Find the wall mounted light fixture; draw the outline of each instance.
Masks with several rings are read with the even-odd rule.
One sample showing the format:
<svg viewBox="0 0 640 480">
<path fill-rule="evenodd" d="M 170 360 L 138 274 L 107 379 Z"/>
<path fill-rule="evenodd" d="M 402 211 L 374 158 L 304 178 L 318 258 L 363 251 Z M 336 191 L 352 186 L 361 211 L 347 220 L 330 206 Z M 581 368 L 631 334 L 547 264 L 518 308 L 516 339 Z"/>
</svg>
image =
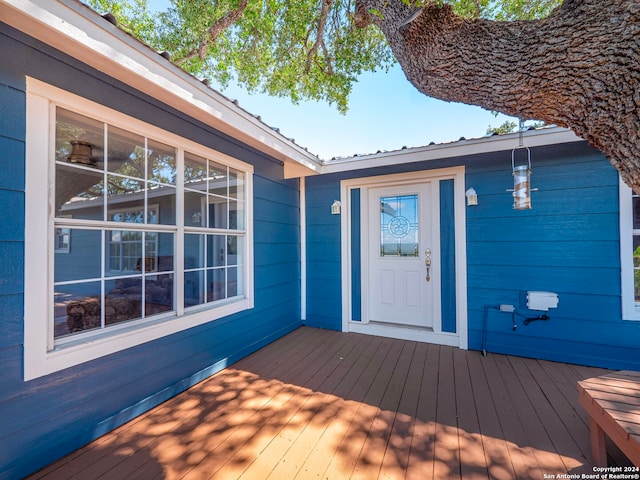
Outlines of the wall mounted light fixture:
<svg viewBox="0 0 640 480">
<path fill-rule="evenodd" d="M 334 200 L 333 204 L 331 206 L 331 214 L 334 215 L 340 215 L 341 211 L 341 202 L 338 200 Z"/>
<path fill-rule="evenodd" d="M 477 194 L 474 188 L 470 187 L 472 188 L 467 189 L 465 195 L 466 193 L 467 206 L 474 206 L 478 205 L 478 199 Z"/>
</svg>

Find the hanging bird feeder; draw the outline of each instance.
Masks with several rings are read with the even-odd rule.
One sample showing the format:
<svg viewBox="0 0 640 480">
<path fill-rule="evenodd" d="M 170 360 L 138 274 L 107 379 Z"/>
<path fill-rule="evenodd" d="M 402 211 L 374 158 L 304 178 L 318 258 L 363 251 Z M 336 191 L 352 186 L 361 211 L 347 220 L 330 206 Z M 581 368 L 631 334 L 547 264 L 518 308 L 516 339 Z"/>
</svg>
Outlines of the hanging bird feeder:
<svg viewBox="0 0 640 480">
<path fill-rule="evenodd" d="M 523 136 L 523 121 L 520 119 L 519 145 L 512 150 L 512 172 L 514 180 L 514 186 L 513 190 L 507 190 L 513 193 L 514 202 L 513 207 L 516 210 L 524 210 L 531 209 L 531 192 L 538 189 L 531 189 L 530 183 L 531 171 L 531 153 L 529 148 L 524 145 Z M 526 158 L 523 163 L 523 160 L 516 161 L 516 150 L 526 150 Z"/>
<path fill-rule="evenodd" d="M 517 148 L 512 149 L 512 169 L 514 181 L 513 197 L 514 201 L 513 208 L 516 210 L 520 210 L 531 209 L 531 190 L 530 186 L 531 166 L 530 151 L 528 147 L 519 147 L 526 149 L 527 155 L 526 163 L 520 165 L 516 165 L 515 156 Z"/>
</svg>

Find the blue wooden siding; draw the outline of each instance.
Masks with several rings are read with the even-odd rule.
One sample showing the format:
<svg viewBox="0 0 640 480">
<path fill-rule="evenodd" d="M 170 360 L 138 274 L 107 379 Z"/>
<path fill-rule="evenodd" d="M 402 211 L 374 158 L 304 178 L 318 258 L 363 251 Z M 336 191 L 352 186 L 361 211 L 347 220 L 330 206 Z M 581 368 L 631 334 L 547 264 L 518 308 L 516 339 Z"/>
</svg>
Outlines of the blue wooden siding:
<svg viewBox="0 0 640 480">
<path fill-rule="evenodd" d="M 351 296 L 352 310 L 352 315 L 351 320 L 358 321 L 362 321 L 361 314 L 362 310 L 361 291 L 362 286 L 361 271 L 361 191 L 357 188 L 351 189 L 351 223 L 350 227 L 351 231 L 351 282 L 352 292 Z"/>
<path fill-rule="evenodd" d="M 25 123 L 24 115 L 25 101 L 23 92 L 12 76 L 0 76 L 0 103 L 1 107 L 0 124 L 0 206 L 2 210 L 0 226 L 0 289 L 0 363 L 3 367 L 0 371 L 0 393 L 12 385 L 5 382 L 2 372 L 12 368 L 18 368 L 21 373 L 22 363 L 16 361 L 15 356 L 22 354 L 24 302 L 23 300 L 24 282 L 23 268 L 24 264 L 24 167 L 24 139 Z M 0 409 L 0 424 L 5 425 L 5 417 Z M 0 43 L 0 51 L 4 45 Z"/>
<path fill-rule="evenodd" d="M 334 177 L 315 176 L 306 178 L 307 257 L 307 311 L 305 323 L 310 326 L 337 330 L 341 330 L 341 290 L 342 286 L 340 264 L 340 215 L 331 215 L 330 207 L 333 201 L 340 198 L 340 189 L 339 180 Z"/>
<path fill-rule="evenodd" d="M 0 23 L 0 103 L 3 113 L 0 117 L 0 218 L 0 363 L 0 445 L 0 478 L 19 478 L 68 453 L 294 329 L 300 325 L 300 259 L 299 180 L 284 180 L 282 167 L 278 162 L 151 99 L 7 27 Z M 28 382 L 23 381 L 23 341 L 24 267 L 25 75 L 30 75 L 186 137 L 254 165 L 254 212 L 255 308 L 238 314 Z"/>
<path fill-rule="evenodd" d="M 441 268 L 443 272 L 441 276 L 441 305 L 442 331 L 446 332 L 457 333 L 456 297 L 455 238 L 454 179 L 440 181 L 440 247 L 441 251 L 440 260 Z"/>
<path fill-rule="evenodd" d="M 623 321 L 621 317 L 619 239 L 618 174 L 602 155 L 583 144 L 575 144 L 555 153 L 552 149 L 534 149 L 532 155 L 533 171 L 531 185 L 540 191 L 532 193 L 532 209 L 527 211 L 512 210 L 512 199 L 504 190 L 512 181 L 508 162 L 479 164 L 468 163 L 466 182 L 479 193 L 479 206 L 467 208 L 469 348 L 481 349 L 483 312 L 486 305 L 513 304 L 525 315 L 536 316 L 537 312 L 527 312 L 524 292 L 530 290 L 552 291 L 559 295 L 559 308 L 549 310 L 550 320 L 533 322 L 525 326 L 522 317 L 516 315 L 517 329 L 513 331 L 511 314 L 488 310 L 487 351 L 506 353 L 603 367 L 640 369 L 640 322 Z"/>
<path fill-rule="evenodd" d="M 466 188 L 473 187 L 478 192 L 479 206 L 466 207 L 468 326 L 469 348 L 482 349 L 483 314 L 486 305 L 513 304 L 523 315 L 535 316 L 540 313 L 526 311 L 525 292 L 531 290 L 551 291 L 559 295 L 559 307 L 549 311 L 550 320 L 523 324 L 524 317 L 516 316 L 517 327 L 514 332 L 511 314 L 488 310 L 487 351 L 604 367 L 640 369 L 640 322 L 622 320 L 620 275 L 618 181 L 617 172 L 602 155 L 582 142 L 532 149 L 532 187 L 540 189 L 532 194 L 532 211 L 514 211 L 512 197 L 506 190 L 513 187 L 510 151 L 456 158 L 448 161 L 426 162 L 308 178 L 307 183 L 308 210 L 307 217 L 309 263 L 318 269 L 308 277 L 309 302 L 307 315 L 313 325 L 340 330 L 340 289 L 323 288 L 340 282 L 340 238 L 337 222 L 329 215 L 328 206 L 339 193 L 339 184 L 342 179 L 462 165 L 466 167 Z M 443 279 L 443 312 L 453 308 Z"/>
</svg>

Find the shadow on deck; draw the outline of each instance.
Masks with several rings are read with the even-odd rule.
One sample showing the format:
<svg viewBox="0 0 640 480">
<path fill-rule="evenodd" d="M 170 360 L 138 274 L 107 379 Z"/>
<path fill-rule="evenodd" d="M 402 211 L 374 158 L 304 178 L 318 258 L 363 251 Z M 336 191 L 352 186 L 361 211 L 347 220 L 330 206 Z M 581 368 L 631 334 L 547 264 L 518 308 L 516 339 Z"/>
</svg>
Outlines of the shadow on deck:
<svg viewBox="0 0 640 480">
<path fill-rule="evenodd" d="M 547 475 L 592 473 L 588 419 L 578 403 L 576 381 L 607 372 L 600 369 L 493 354 L 483 357 L 478 352 L 406 341 L 320 330 L 303 327 L 35 474 L 32 478 L 185 479 L 350 479 L 449 479 L 453 478 L 540 479 Z"/>
</svg>

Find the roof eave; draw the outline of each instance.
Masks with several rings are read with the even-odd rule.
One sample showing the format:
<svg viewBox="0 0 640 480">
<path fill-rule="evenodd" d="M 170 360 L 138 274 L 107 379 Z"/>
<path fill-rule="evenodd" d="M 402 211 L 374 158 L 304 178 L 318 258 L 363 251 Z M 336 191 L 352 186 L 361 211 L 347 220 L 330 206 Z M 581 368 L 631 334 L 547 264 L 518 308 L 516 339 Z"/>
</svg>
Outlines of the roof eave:
<svg viewBox="0 0 640 480">
<path fill-rule="evenodd" d="M 320 171 L 321 163 L 319 159 L 236 105 L 229 99 L 217 92 L 109 22 L 77 0 L 3 0 L 0 4 L 0 20 L 23 32 L 148 95 L 160 99 L 166 104 L 282 162 L 296 173 L 314 174 Z"/>
<path fill-rule="evenodd" d="M 510 150 L 518 146 L 519 133 L 513 133 L 496 136 L 490 136 L 474 139 L 424 146 L 360 156 L 334 160 L 323 165 L 320 173 L 334 173 L 369 168 L 452 158 L 478 154 Z M 559 127 L 550 127 L 524 132 L 525 144 L 531 148 L 539 146 L 581 141 L 582 139 L 574 134 L 571 130 Z"/>
</svg>

